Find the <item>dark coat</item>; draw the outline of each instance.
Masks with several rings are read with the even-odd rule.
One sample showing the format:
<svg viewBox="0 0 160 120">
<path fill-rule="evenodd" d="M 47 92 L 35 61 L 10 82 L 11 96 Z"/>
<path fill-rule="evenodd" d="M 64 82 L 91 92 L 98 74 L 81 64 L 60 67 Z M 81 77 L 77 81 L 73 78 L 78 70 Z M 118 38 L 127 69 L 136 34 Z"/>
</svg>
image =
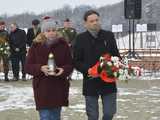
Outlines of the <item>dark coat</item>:
<svg viewBox="0 0 160 120">
<path fill-rule="evenodd" d="M 25 31 L 17 28 L 15 31 L 10 33 L 9 38 L 9 42 L 11 54 L 11 56 L 26 54 L 26 41 L 27 39 Z M 16 52 L 15 49 L 18 48 L 21 50 L 18 52 Z"/>
<path fill-rule="evenodd" d="M 41 32 L 40 27 L 38 30 L 36 34 L 34 34 L 34 32 L 33 28 L 29 28 L 27 32 L 27 45 L 30 47 L 33 41 L 37 35 Z"/>
<path fill-rule="evenodd" d="M 84 80 L 83 81 L 83 94 L 86 95 L 92 96 L 100 94 L 106 94 L 110 93 L 117 92 L 116 83 L 106 83 L 101 80 L 99 79 L 101 78 L 92 78 L 91 81 L 89 77 L 88 79 L 88 69 L 94 65 L 95 65 L 98 60 L 99 60 L 100 56 L 104 54 L 105 53 L 109 53 L 113 56 L 120 56 L 113 33 L 108 31 L 100 30 L 100 32 L 98 34 L 98 38 L 94 38 L 88 31 L 82 33 L 78 35 L 75 41 L 73 53 L 74 53 L 74 64 L 76 69 L 83 73 Z"/>
<path fill-rule="evenodd" d="M 51 45 L 51 47 L 47 47 L 45 44 L 37 43 L 33 43 L 29 51 L 26 62 L 25 67 L 26 72 L 32 75 L 33 75 L 33 84 L 34 96 L 36 105 L 36 109 L 49 108 L 51 108 L 59 106 L 67 106 L 68 104 L 69 85 L 69 81 L 67 78 L 67 76 L 69 76 L 73 69 L 71 53 L 70 52 L 69 47 L 66 42 L 62 39 L 59 39 L 58 43 Z M 56 64 L 58 67 L 62 67 L 64 70 L 63 74 L 62 75 L 57 77 L 51 76 L 45 76 L 43 72 L 40 70 L 42 65 L 46 65 L 48 60 L 48 56 L 51 51 L 54 55 L 55 60 Z"/>
</svg>

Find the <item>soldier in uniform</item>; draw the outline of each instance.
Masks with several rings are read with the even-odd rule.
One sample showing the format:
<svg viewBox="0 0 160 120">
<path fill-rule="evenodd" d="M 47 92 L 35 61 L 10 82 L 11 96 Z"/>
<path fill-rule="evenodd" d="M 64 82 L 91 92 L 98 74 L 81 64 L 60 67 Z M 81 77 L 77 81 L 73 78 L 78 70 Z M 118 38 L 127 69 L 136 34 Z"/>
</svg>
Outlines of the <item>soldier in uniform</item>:
<svg viewBox="0 0 160 120">
<path fill-rule="evenodd" d="M 71 26 L 71 22 L 68 18 L 64 20 L 63 27 L 62 28 L 58 28 L 60 29 L 58 30 L 61 36 L 64 37 L 70 47 L 72 47 L 72 45 L 76 36 L 76 34 L 77 34 L 75 29 L 72 27 Z"/>
<path fill-rule="evenodd" d="M 0 21 L 0 62 L 2 59 L 3 63 L 3 67 L 5 76 L 5 81 L 9 81 L 8 77 L 9 67 L 9 44 L 8 43 L 9 39 L 9 35 L 7 31 L 5 29 L 5 22 L 4 21 Z"/>
<path fill-rule="evenodd" d="M 65 38 L 65 39 L 68 44 L 69 45 L 72 56 L 73 56 L 73 51 L 72 47 L 74 43 L 75 38 L 77 34 L 76 29 L 75 30 L 72 26 L 71 28 L 71 20 L 70 22 L 69 18 L 67 18 L 64 20 L 63 27 L 58 29 L 58 32 L 60 36 L 61 37 Z M 69 77 L 68 75 L 68 79 L 73 80 L 71 78 L 71 74 Z"/>
</svg>

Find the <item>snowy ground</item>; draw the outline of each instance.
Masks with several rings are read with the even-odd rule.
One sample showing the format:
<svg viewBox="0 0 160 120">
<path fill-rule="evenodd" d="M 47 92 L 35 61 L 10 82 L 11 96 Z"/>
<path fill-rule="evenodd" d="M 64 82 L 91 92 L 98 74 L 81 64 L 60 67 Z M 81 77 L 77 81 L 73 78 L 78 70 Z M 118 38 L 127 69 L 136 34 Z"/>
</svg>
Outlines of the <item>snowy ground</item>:
<svg viewBox="0 0 160 120">
<path fill-rule="evenodd" d="M 114 120 L 160 120 L 160 81 L 158 80 L 133 80 L 128 83 L 129 84 L 120 82 L 118 84 L 118 110 Z M 33 95 L 31 84 L 31 80 L 30 80 L 26 82 L 22 81 L 14 82 L 7 82 L 0 81 L 0 120 L 38 120 L 38 114 L 35 110 Z M 81 92 L 82 81 L 80 80 L 73 80 L 75 81 L 71 81 L 70 96 L 70 106 L 67 108 L 63 108 L 62 116 L 62 120 L 87 120 L 85 113 L 85 108 L 83 95 L 82 97 Z M 102 115 L 101 112 L 100 110 L 100 115 Z M 99 102 L 101 103 L 101 99 Z"/>
</svg>

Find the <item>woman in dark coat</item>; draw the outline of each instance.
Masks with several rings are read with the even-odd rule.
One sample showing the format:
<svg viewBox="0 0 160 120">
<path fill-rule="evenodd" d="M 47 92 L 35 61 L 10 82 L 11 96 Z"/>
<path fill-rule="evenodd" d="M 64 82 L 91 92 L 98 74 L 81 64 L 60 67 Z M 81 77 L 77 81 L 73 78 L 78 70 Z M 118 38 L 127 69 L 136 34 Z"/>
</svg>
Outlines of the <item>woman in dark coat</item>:
<svg viewBox="0 0 160 120">
<path fill-rule="evenodd" d="M 68 106 L 69 83 L 69 82 L 66 77 L 69 76 L 73 69 L 72 63 L 72 59 L 69 47 L 65 41 L 64 39 L 60 38 L 57 37 L 56 24 L 53 20 L 44 20 L 41 27 L 42 33 L 38 35 L 36 39 L 34 40 L 27 57 L 25 68 L 27 73 L 33 75 L 33 85 L 34 95 L 36 106 L 36 108 L 39 112 L 40 116 L 40 120 L 60 120 L 61 107 L 64 106 Z M 53 71 L 51 76 L 50 73 L 49 66 L 47 65 L 48 57 L 51 52 L 54 56 L 54 59 L 57 67 L 56 68 L 57 73 Z"/>
</svg>

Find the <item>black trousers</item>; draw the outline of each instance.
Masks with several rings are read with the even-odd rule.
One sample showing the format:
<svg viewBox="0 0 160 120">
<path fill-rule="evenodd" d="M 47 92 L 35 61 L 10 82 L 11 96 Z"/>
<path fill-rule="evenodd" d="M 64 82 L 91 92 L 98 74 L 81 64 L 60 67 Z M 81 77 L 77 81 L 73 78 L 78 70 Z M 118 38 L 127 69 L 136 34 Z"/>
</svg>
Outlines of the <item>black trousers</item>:
<svg viewBox="0 0 160 120">
<path fill-rule="evenodd" d="M 12 68 L 13 74 L 15 78 L 19 78 L 20 66 L 21 64 L 21 71 L 22 69 L 21 73 L 22 71 L 22 77 L 25 77 L 24 64 L 25 64 L 26 54 L 23 54 L 19 55 L 12 55 L 11 58 Z"/>
</svg>

